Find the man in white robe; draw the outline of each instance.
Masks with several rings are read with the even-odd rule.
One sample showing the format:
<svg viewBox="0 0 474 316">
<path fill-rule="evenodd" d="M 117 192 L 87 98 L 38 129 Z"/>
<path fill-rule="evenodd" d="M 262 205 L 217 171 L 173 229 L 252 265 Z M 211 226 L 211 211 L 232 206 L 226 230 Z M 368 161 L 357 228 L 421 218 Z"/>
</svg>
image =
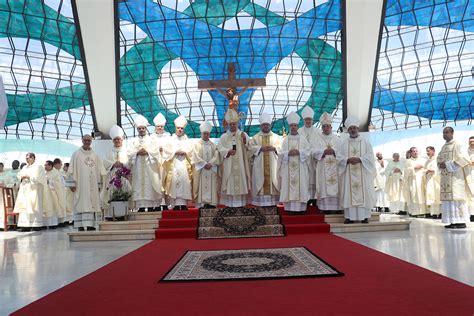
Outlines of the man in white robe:
<svg viewBox="0 0 474 316">
<path fill-rule="evenodd" d="M 253 161 L 252 168 L 252 204 L 256 206 L 267 207 L 276 206 L 279 198 L 279 188 L 277 167 L 278 161 L 278 153 L 281 143 L 281 137 L 271 131 L 271 127 L 272 117 L 268 114 L 262 113 L 259 118 L 261 131 L 252 137 L 249 142 L 249 152 Z"/>
<path fill-rule="evenodd" d="M 341 208 L 339 202 L 340 201 L 338 165 L 341 159 L 340 152 L 341 140 L 336 134 L 332 133 L 332 118 L 328 113 L 324 112 L 320 118 L 320 122 L 322 130 L 318 137 L 316 145 L 313 149 L 313 158 L 316 162 L 316 194 L 314 197 L 317 201 L 317 205 L 320 210 L 326 213 L 337 213 Z"/>
<path fill-rule="evenodd" d="M 410 216 L 415 217 L 423 217 L 427 214 L 426 207 L 426 200 L 424 190 L 424 171 L 425 159 L 419 157 L 419 153 L 417 147 L 412 147 L 410 150 L 411 158 L 407 159 L 404 173 L 406 184 L 406 192 L 407 210 Z"/>
<path fill-rule="evenodd" d="M 44 186 L 47 186 L 44 168 L 39 164 L 35 162 L 35 157 L 34 153 L 27 153 L 26 158 L 27 164 L 22 168 L 18 174 L 18 177 L 21 182 L 17 199 L 15 205 L 14 212 L 19 213 L 18 228 L 23 231 L 29 231 L 31 230 L 40 231 L 43 225 L 43 198 Z"/>
<path fill-rule="evenodd" d="M 438 218 L 440 214 L 440 180 L 436 157 L 435 156 L 435 148 L 432 146 L 427 146 L 426 151 L 428 157 L 425 163 L 424 170 L 425 197 L 427 210 L 427 217 Z"/>
<path fill-rule="evenodd" d="M 470 158 L 471 164 L 471 179 L 474 179 L 474 136 L 469 137 L 469 145 L 467 153 Z M 474 223 L 474 193 L 468 204 L 468 205 L 470 212 L 470 221 Z"/>
<path fill-rule="evenodd" d="M 62 189 L 60 195 L 62 195 L 61 197 L 62 201 L 61 202 L 64 208 L 64 216 L 63 220 L 59 219 L 59 223 L 58 225 L 59 227 L 63 227 L 65 225 L 69 224 L 69 222 L 72 222 L 73 218 L 72 209 L 70 214 L 68 213 L 67 200 L 67 194 L 68 192 L 73 193 L 68 189 L 66 187 L 64 175 L 62 168 L 63 165 L 61 159 L 57 158 L 56 157 L 53 161 L 53 168 L 58 172 Z"/>
<path fill-rule="evenodd" d="M 18 177 L 18 174 L 20 170 L 20 163 L 18 160 L 14 160 L 12 163 L 12 169 L 8 170 L 8 174 L 10 179 L 10 183 L 13 189 L 14 195 L 14 199 L 16 200 L 18 193 L 20 185 L 20 181 Z"/>
<path fill-rule="evenodd" d="M 15 186 L 17 182 L 17 178 L 13 179 L 10 172 L 4 169 L 4 164 L 0 162 L 0 229 L 5 229 L 5 222 L 4 217 L 5 215 L 3 189 L 10 189 L 14 190 Z M 13 195 L 8 198 L 10 201 L 10 205 L 14 205 L 15 194 L 13 191 Z M 8 220 L 7 224 L 13 224 L 13 219 L 11 216 Z M 13 210 L 8 210 L 11 211 Z"/>
<path fill-rule="evenodd" d="M 219 156 L 216 145 L 211 141 L 209 139 L 212 126 L 208 121 L 205 121 L 200 124 L 201 139 L 194 143 L 192 152 L 193 178 L 193 195 L 196 207 L 201 208 L 214 208 L 217 206 L 218 200 L 217 180 L 218 176 Z"/>
<path fill-rule="evenodd" d="M 114 124 L 109 131 L 109 135 L 112 139 L 113 145 L 112 149 L 108 151 L 102 162 L 107 173 L 105 177 L 103 188 L 101 192 L 101 199 L 104 210 L 104 216 L 108 221 L 114 218 L 117 220 L 123 220 L 126 213 L 112 213 L 112 211 L 109 202 L 113 193 L 113 184 L 110 183 L 112 179 L 116 176 L 117 171 L 121 168 L 129 168 L 128 160 L 129 158 L 127 149 L 124 143 L 124 130 L 119 126 Z M 132 191 L 130 182 L 125 177 L 121 177 L 122 190 L 125 192 L 130 192 Z"/>
<path fill-rule="evenodd" d="M 280 178 L 280 202 L 283 202 L 285 211 L 291 214 L 305 214 L 310 193 L 309 186 L 309 167 L 311 152 L 311 148 L 304 135 L 300 135 L 298 129 L 300 118 L 297 113 L 291 112 L 287 117 L 287 121 L 291 132 L 283 140 L 279 153 L 279 165 L 278 170 Z"/>
<path fill-rule="evenodd" d="M 375 165 L 376 169 L 376 174 L 375 178 L 374 183 L 376 198 L 376 202 L 375 206 L 378 212 L 382 212 L 383 211 L 388 212 L 389 205 L 388 200 L 386 196 L 385 183 L 386 185 L 386 177 L 385 173 L 387 165 L 387 162 L 383 159 L 383 155 L 381 152 L 377 152 L 376 155 Z"/>
<path fill-rule="evenodd" d="M 392 212 L 396 212 L 400 215 L 403 215 L 405 202 L 403 189 L 404 187 L 404 176 L 403 178 L 404 163 L 400 159 L 400 153 L 393 153 L 392 157 L 392 161 L 389 162 L 385 171 L 386 178 L 385 191 L 387 195 L 389 206 Z"/>
<path fill-rule="evenodd" d="M 62 163 L 60 160 L 59 163 L 55 163 L 55 167 L 60 173 L 64 181 L 66 201 L 65 203 L 66 209 L 66 216 L 67 224 L 72 225 L 74 220 L 73 208 L 74 200 L 74 192 L 72 192 L 69 188 L 74 185 L 74 181 L 70 176 L 68 173 L 69 163 L 64 163 L 61 170 L 61 167 Z"/>
<path fill-rule="evenodd" d="M 163 181 L 163 185 L 165 190 L 167 202 L 174 210 L 187 210 L 187 205 L 192 199 L 192 166 L 191 162 L 192 142 L 185 133 L 185 128 L 187 124 L 187 120 L 184 116 L 180 116 L 174 120 L 175 128 L 175 134 L 173 134 L 164 150 L 164 157 L 163 172 L 164 176 Z"/>
<path fill-rule="evenodd" d="M 153 121 L 155 125 L 155 133 L 152 134 L 157 147 L 159 148 L 160 154 L 160 159 L 161 179 L 164 179 L 163 164 L 164 163 L 163 156 L 164 158 L 163 152 L 164 148 L 169 142 L 171 135 L 169 132 L 165 131 L 166 121 L 167 123 L 166 117 L 162 113 L 158 113 L 155 117 Z M 165 196 L 163 195 L 160 208 L 162 210 L 167 210 L 168 206 L 166 202 Z"/>
<path fill-rule="evenodd" d="M 469 212 L 467 202 L 474 194 L 474 184 L 470 172 L 470 158 L 462 152 L 461 145 L 453 139 L 454 131 L 453 127 L 445 127 L 443 130 L 443 137 L 446 142 L 443 146 L 437 158 L 438 166 L 440 170 L 440 175 L 441 179 L 440 184 L 440 193 L 442 216 L 442 222 L 450 224 L 444 227 L 450 229 L 455 229 L 466 228 L 470 220 Z"/>
<path fill-rule="evenodd" d="M 54 167 L 53 161 L 47 160 L 44 166 L 46 174 L 47 182 L 47 186 L 44 187 L 45 191 L 45 196 L 43 206 L 43 221 L 45 226 L 52 227 L 59 225 L 64 223 L 66 215 L 65 196 L 65 188 L 63 184 L 61 175 Z"/>
<path fill-rule="evenodd" d="M 220 170 L 222 177 L 220 203 L 229 207 L 244 207 L 247 203 L 248 195 L 251 188 L 251 180 L 248 156 L 248 135 L 238 129 L 239 116 L 235 110 L 229 109 L 225 115 L 225 119 L 228 124 L 228 131 L 221 136 L 217 147 L 220 154 L 221 162 Z"/>
<path fill-rule="evenodd" d="M 344 139 L 341 146 L 341 155 L 343 159 L 340 164 L 342 193 L 341 196 L 341 202 L 344 209 L 345 224 L 350 224 L 359 221 L 366 224 L 371 215 L 371 211 L 375 204 L 374 178 L 376 173 L 372 147 L 368 140 L 362 138 L 359 134 L 359 119 L 349 116 L 345 122 L 345 126 L 349 134 L 348 138 Z"/>
<path fill-rule="evenodd" d="M 91 231 L 96 230 L 96 214 L 101 212 L 99 190 L 101 179 L 106 173 L 101 160 L 98 156 L 92 149 L 92 137 L 89 135 L 84 135 L 82 139 L 82 146 L 72 155 L 68 172 L 75 184 L 70 190 L 75 193 L 73 202 L 74 222 L 74 227 L 81 231 Z"/>
<path fill-rule="evenodd" d="M 301 112 L 301 116 L 304 121 L 304 126 L 298 129 L 298 134 L 304 136 L 311 148 L 316 148 L 318 144 L 318 139 L 319 131 L 313 126 L 314 118 L 314 111 L 309 106 L 305 106 Z M 309 195 L 308 206 L 316 206 L 316 200 L 314 199 L 316 191 L 316 166 L 317 162 L 310 156 L 308 161 L 309 171 L 309 182 L 310 180 L 309 189 Z"/>
<path fill-rule="evenodd" d="M 145 212 L 160 211 L 160 206 L 163 195 L 163 189 L 161 179 L 160 153 L 153 138 L 149 136 L 147 130 L 148 122 L 146 118 L 139 114 L 134 121 L 135 128 L 137 129 L 138 135 L 127 144 L 128 157 L 128 161 L 131 167 L 132 173 L 132 188 L 133 192 L 132 199 L 135 203 L 135 207 L 138 208 L 138 212 Z"/>
</svg>

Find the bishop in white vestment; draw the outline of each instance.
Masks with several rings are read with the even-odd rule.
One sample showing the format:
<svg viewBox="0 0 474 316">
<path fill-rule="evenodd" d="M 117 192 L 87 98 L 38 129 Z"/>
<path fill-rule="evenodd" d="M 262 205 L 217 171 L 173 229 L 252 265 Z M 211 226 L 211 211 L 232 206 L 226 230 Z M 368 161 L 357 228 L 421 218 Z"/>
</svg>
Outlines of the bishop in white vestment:
<svg viewBox="0 0 474 316">
<path fill-rule="evenodd" d="M 359 134 L 359 122 L 357 118 L 349 116 L 345 122 L 349 135 L 342 143 L 341 148 L 341 155 L 343 159 L 340 164 L 342 187 L 341 202 L 344 209 L 345 224 L 349 224 L 355 221 L 360 221 L 367 224 L 371 215 L 371 211 L 375 204 L 375 192 L 374 188 L 375 164 L 372 147 L 368 140 L 362 138 Z"/>
<path fill-rule="evenodd" d="M 298 133 L 298 126 L 300 119 L 299 115 L 292 111 L 287 118 L 290 129 L 290 133 L 283 140 L 279 153 L 279 165 L 278 170 L 280 178 L 280 202 L 283 202 L 285 211 L 295 213 L 306 211 L 307 203 L 310 197 L 309 182 L 310 175 L 309 172 L 309 167 L 311 152 L 311 148 L 305 136 Z"/>
<path fill-rule="evenodd" d="M 322 130 L 317 140 L 317 144 L 313 149 L 313 158 L 316 162 L 316 193 L 314 197 L 317 201 L 318 208 L 322 211 L 329 212 L 334 212 L 341 209 L 339 202 L 340 198 L 339 186 L 340 182 L 338 170 L 338 165 L 342 158 L 339 152 L 341 144 L 341 140 L 336 134 L 332 133 L 332 118 L 328 113 L 324 112 L 320 118 L 320 122 Z"/>
<path fill-rule="evenodd" d="M 318 141 L 319 131 L 313 125 L 314 115 L 314 111 L 309 106 L 305 106 L 301 112 L 301 116 L 304 121 L 304 126 L 298 129 L 298 134 L 304 136 L 311 148 L 318 149 L 319 142 Z M 309 177 L 309 195 L 310 193 L 308 204 L 311 206 L 316 204 L 315 198 L 316 190 L 316 167 L 317 161 L 313 159 L 311 155 L 308 157 Z"/>
<path fill-rule="evenodd" d="M 95 230 L 96 218 L 96 214 L 101 212 L 99 188 L 102 178 L 106 173 L 101 160 L 91 147 L 92 139 L 91 135 L 85 135 L 82 139 L 83 146 L 72 155 L 68 172 L 75 183 L 75 186 L 70 188 L 74 193 L 73 209 L 74 215 L 74 227 L 80 231 L 89 230 Z"/>
<path fill-rule="evenodd" d="M 187 136 L 184 131 L 187 124 L 187 120 L 184 116 L 180 116 L 174 120 L 176 131 L 170 139 L 168 144 L 164 150 L 164 159 L 163 170 L 164 176 L 163 183 L 166 195 L 167 203 L 176 210 L 186 210 L 188 202 L 192 201 L 192 169 L 191 160 L 192 142 Z"/>
<path fill-rule="evenodd" d="M 43 225 L 43 198 L 44 186 L 47 186 L 44 168 L 39 164 L 35 162 L 35 157 L 34 153 L 27 153 L 26 158 L 27 164 L 22 168 L 18 174 L 18 178 L 21 182 L 17 200 L 16 201 L 14 211 L 19 213 L 18 228 L 24 230 L 40 230 Z"/>
<path fill-rule="evenodd" d="M 427 211 L 431 217 L 437 218 L 440 213 L 440 178 L 435 155 L 435 148 L 429 145 L 426 149 L 428 158 L 425 163 L 424 170 L 425 174 L 424 175 L 425 195 Z"/>
<path fill-rule="evenodd" d="M 256 206 L 268 207 L 272 206 L 276 206 L 279 198 L 279 186 L 277 166 L 278 162 L 278 151 L 282 142 L 280 136 L 271 131 L 271 127 L 272 117 L 268 114 L 262 113 L 259 119 L 261 131 L 252 137 L 249 142 L 249 152 L 251 156 L 252 164 L 252 204 Z"/>
<path fill-rule="evenodd" d="M 109 202 L 113 193 L 114 186 L 110 182 L 115 177 L 118 170 L 124 167 L 129 169 L 128 158 L 129 160 L 128 152 L 124 143 L 124 132 L 122 128 L 117 125 L 113 125 L 109 131 L 109 135 L 113 143 L 112 149 L 108 151 L 103 161 L 104 167 L 107 173 L 101 193 L 101 198 L 104 211 L 104 216 L 106 219 L 110 219 L 114 217 L 117 219 L 122 219 L 127 213 L 121 213 L 111 209 Z M 125 192 L 131 192 L 132 190 L 130 182 L 125 177 L 121 177 L 122 190 Z"/>
<path fill-rule="evenodd" d="M 153 211 L 159 211 L 162 197 L 163 197 L 163 188 L 161 178 L 160 153 L 153 138 L 149 136 L 147 130 L 148 122 L 146 118 L 139 114 L 134 121 L 134 125 L 138 132 L 138 136 L 131 140 L 127 145 L 128 159 L 132 172 L 132 199 L 135 203 L 135 207 L 138 207 L 138 212 Z"/>
<path fill-rule="evenodd" d="M 440 175 L 441 179 L 440 183 L 442 219 L 442 223 L 449 223 L 445 228 L 452 229 L 466 228 L 470 220 L 470 216 L 468 208 L 468 201 L 474 194 L 474 184 L 470 172 L 470 160 L 468 156 L 463 153 L 461 145 L 453 139 L 454 131 L 453 127 L 445 127 L 443 130 L 443 137 L 446 142 L 437 157 L 438 167 L 441 170 Z"/>
<path fill-rule="evenodd" d="M 163 161 L 164 153 L 164 148 L 169 142 L 171 135 L 169 132 L 165 131 L 166 121 L 167 123 L 166 117 L 162 113 L 158 113 L 155 117 L 153 121 L 155 125 L 155 133 L 151 135 L 154 138 L 155 144 L 158 148 L 160 152 L 160 167 L 161 179 L 164 179 L 164 172 L 163 167 L 164 159 Z M 160 210 L 167 210 L 168 206 L 164 194 L 162 200 L 161 198 L 161 203 Z"/>
<path fill-rule="evenodd" d="M 219 160 L 219 156 L 216 145 L 211 141 L 209 139 L 212 126 L 208 121 L 205 121 L 200 124 L 201 139 L 194 143 L 192 152 L 193 178 L 193 194 L 195 206 L 199 208 L 213 208 L 217 206 L 218 200 L 218 194 L 217 185 Z"/>
<path fill-rule="evenodd" d="M 406 195 L 407 209 L 410 216 L 423 216 L 427 213 L 426 208 L 426 201 L 424 183 L 424 171 L 425 159 L 419 157 L 419 153 L 416 147 L 410 148 L 411 158 L 407 159 L 404 173 L 406 185 Z"/>
<path fill-rule="evenodd" d="M 217 147 L 220 154 L 221 163 L 220 168 L 220 172 L 222 176 L 220 203 L 229 207 L 244 207 L 247 203 L 248 195 L 251 188 L 251 180 L 248 156 L 248 137 L 246 133 L 242 132 L 238 129 L 239 116 L 235 110 L 229 109 L 225 115 L 225 119 L 228 124 L 229 129 L 221 136 Z"/>
<path fill-rule="evenodd" d="M 385 191 L 387 195 L 389 206 L 392 212 L 404 212 L 404 208 L 405 202 L 403 189 L 404 187 L 403 183 L 404 179 L 403 174 L 404 167 L 404 163 L 400 159 L 399 153 L 394 153 L 392 156 L 392 161 L 389 162 L 385 171 L 386 177 Z"/>
</svg>

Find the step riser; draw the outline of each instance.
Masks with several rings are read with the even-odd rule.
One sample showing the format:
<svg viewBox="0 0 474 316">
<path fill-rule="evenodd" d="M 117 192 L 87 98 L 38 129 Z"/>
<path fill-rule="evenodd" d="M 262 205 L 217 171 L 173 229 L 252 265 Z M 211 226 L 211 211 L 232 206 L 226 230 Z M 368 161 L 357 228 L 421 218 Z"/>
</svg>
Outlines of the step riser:
<svg viewBox="0 0 474 316">
<path fill-rule="evenodd" d="M 114 224 L 108 225 L 99 225 L 100 232 L 101 231 L 109 231 L 130 230 L 144 230 L 157 229 L 158 227 L 158 222 L 157 222 L 153 224 L 137 224 L 131 223 L 128 225 L 112 225 Z"/>
<path fill-rule="evenodd" d="M 138 214 L 128 215 L 128 219 L 129 221 L 142 220 L 158 220 L 162 218 L 161 214 L 157 215 L 158 214 L 152 214 L 140 213 Z"/>
<path fill-rule="evenodd" d="M 146 233 L 148 234 L 126 235 L 116 235 L 90 236 L 84 235 L 86 236 L 70 236 L 70 241 L 72 242 L 91 241 L 113 241 L 140 240 L 154 240 L 155 238 L 154 233 Z"/>
<path fill-rule="evenodd" d="M 270 237 L 275 236 L 279 236 L 283 235 L 283 225 L 268 225 L 266 226 L 259 226 L 253 231 L 246 234 L 237 234 L 227 233 L 224 228 L 216 227 L 211 227 L 199 228 L 199 238 L 226 238 L 230 237 L 237 238 L 241 237 L 258 236 L 266 236 Z"/>
<path fill-rule="evenodd" d="M 357 226 L 350 226 L 355 224 L 349 224 L 342 226 L 338 225 L 335 227 L 331 225 L 331 233 L 343 233 L 366 232 L 371 232 L 388 231 L 392 231 L 409 230 L 409 223 L 392 223 L 384 225 L 379 225 L 373 224 L 375 225 Z"/>
<path fill-rule="evenodd" d="M 249 225 L 254 224 L 256 220 L 255 217 L 251 216 L 247 216 L 243 217 L 226 217 L 224 222 L 228 225 Z M 199 219 L 199 226 L 202 227 L 214 227 L 214 218 L 212 217 L 203 217 Z M 276 225 L 280 224 L 280 218 L 277 214 L 272 216 L 265 216 L 265 224 L 268 225 Z"/>
<path fill-rule="evenodd" d="M 202 209 L 200 212 L 200 216 L 203 217 L 217 217 L 222 210 L 220 209 Z M 275 208 L 261 208 L 255 207 L 255 209 L 258 209 L 260 214 L 263 215 L 278 215 L 278 210 Z M 239 216 L 243 214 L 239 212 L 238 212 L 234 215 Z"/>
</svg>

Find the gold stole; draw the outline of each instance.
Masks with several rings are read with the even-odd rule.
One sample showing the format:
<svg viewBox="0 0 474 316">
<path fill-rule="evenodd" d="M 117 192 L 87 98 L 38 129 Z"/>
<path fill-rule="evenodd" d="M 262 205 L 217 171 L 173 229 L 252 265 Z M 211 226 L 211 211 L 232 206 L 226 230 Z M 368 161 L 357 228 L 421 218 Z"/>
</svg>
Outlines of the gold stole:
<svg viewBox="0 0 474 316">
<path fill-rule="evenodd" d="M 358 163 L 353 165 L 349 163 L 349 178 L 351 198 L 351 204 L 355 207 L 364 205 L 363 179 L 362 170 L 362 163 Z M 362 142 L 359 140 L 355 141 L 348 141 L 348 149 L 349 157 L 360 157 L 362 150 Z"/>
<path fill-rule="evenodd" d="M 270 159 L 270 153 L 268 152 L 264 152 L 263 154 L 264 176 L 263 191 L 263 195 L 270 195 L 271 193 L 271 184 L 272 186 L 271 180 Z M 270 135 L 263 135 L 262 138 L 262 145 L 265 146 L 269 146 L 270 144 Z"/>
</svg>

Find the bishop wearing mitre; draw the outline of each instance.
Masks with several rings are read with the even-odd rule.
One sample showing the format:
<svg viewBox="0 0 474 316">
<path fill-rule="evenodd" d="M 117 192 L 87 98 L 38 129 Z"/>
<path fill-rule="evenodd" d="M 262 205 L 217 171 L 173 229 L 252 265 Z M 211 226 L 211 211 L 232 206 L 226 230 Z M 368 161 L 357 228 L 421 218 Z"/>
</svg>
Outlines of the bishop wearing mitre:
<svg viewBox="0 0 474 316">
<path fill-rule="evenodd" d="M 311 152 L 311 148 L 304 135 L 299 134 L 298 129 L 300 118 L 295 112 L 291 112 L 287 118 L 290 129 L 289 135 L 283 140 L 279 153 L 279 157 L 278 170 L 281 184 L 280 191 L 280 202 L 283 202 L 285 211 L 292 213 L 301 213 L 306 211 L 307 202 L 310 196 L 309 185 L 309 167 Z"/>
<path fill-rule="evenodd" d="M 251 154 L 252 164 L 252 205 L 266 207 L 276 206 L 279 198 L 279 183 L 277 166 L 278 162 L 278 151 L 282 142 L 280 136 L 271 131 L 271 127 L 272 117 L 266 113 L 262 113 L 259 118 L 261 131 L 252 137 L 249 142 L 249 153 Z"/>
<path fill-rule="evenodd" d="M 134 124 L 138 132 L 138 136 L 131 140 L 127 147 L 128 156 L 128 160 L 132 170 L 132 188 L 133 192 L 132 198 L 139 212 L 149 211 L 159 211 L 163 191 L 161 182 L 160 161 L 160 153 L 153 139 L 149 136 L 147 131 L 148 121 L 144 116 L 139 115 L 134 119 Z"/>
<path fill-rule="evenodd" d="M 201 139 L 194 143 L 192 152 L 193 178 L 193 194 L 195 206 L 199 208 L 216 208 L 218 201 L 218 196 L 217 183 L 219 160 L 219 156 L 216 145 L 210 140 L 210 133 L 212 129 L 212 125 L 207 121 L 205 121 L 200 124 Z"/>
<path fill-rule="evenodd" d="M 229 109 L 225 115 L 225 119 L 228 124 L 228 131 L 221 136 L 217 147 L 221 158 L 221 171 L 222 177 L 220 203 L 226 206 L 233 207 L 242 207 L 246 205 L 249 192 L 251 188 L 250 183 L 250 171 L 248 157 L 248 138 L 247 134 L 239 130 L 238 125 L 240 119 L 238 114 L 234 109 Z"/>
<path fill-rule="evenodd" d="M 316 192 L 314 197 L 317 201 L 318 208 L 322 211 L 329 212 L 334 212 L 340 210 L 339 197 L 340 196 L 339 187 L 340 183 L 338 169 L 338 165 L 342 159 L 340 152 L 341 141 L 339 137 L 332 132 L 332 118 L 328 113 L 324 112 L 320 117 L 320 121 L 322 132 L 318 136 L 313 152 L 313 158 L 316 162 Z"/>
</svg>

